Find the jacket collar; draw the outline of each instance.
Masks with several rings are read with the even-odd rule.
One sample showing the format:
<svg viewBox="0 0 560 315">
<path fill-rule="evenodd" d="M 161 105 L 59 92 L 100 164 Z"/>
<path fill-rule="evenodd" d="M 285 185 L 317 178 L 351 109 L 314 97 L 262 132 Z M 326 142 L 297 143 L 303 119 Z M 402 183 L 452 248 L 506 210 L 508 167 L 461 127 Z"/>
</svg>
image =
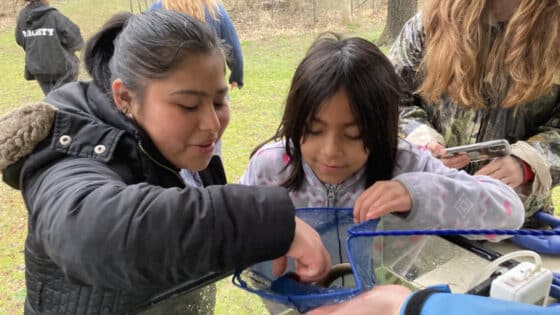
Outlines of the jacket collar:
<svg viewBox="0 0 560 315">
<path fill-rule="evenodd" d="M 323 183 L 317 176 L 309 165 L 304 161 L 302 161 L 305 176 L 305 180 L 309 182 L 313 186 L 317 186 L 322 187 L 326 190 L 330 187 L 338 193 L 342 193 L 352 188 L 358 184 L 363 184 L 365 177 L 365 167 L 363 167 L 357 172 L 352 175 L 341 183 L 333 185 Z"/>
<path fill-rule="evenodd" d="M 168 160 L 164 158 L 144 131 L 136 124 L 120 112 L 114 104 L 110 96 L 103 92 L 92 82 L 74 82 L 66 85 L 48 94 L 46 102 L 53 105 L 59 109 L 55 123 L 51 145 L 56 151 L 81 157 L 87 157 L 104 162 L 108 162 L 112 160 L 115 148 L 122 138 L 133 140 L 135 145 L 141 145 L 143 151 L 153 160 L 167 168 L 178 171 Z"/>
</svg>

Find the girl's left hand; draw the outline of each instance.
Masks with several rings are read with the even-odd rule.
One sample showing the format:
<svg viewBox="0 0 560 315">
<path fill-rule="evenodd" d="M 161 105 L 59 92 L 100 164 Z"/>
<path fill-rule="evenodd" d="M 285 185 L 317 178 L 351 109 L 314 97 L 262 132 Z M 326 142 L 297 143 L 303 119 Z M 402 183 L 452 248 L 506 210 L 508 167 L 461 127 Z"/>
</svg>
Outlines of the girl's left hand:
<svg viewBox="0 0 560 315">
<path fill-rule="evenodd" d="M 378 218 L 390 212 L 405 212 L 410 210 L 412 206 L 412 199 L 410 193 L 404 185 L 398 181 L 392 180 L 388 181 L 379 181 L 375 183 L 362 193 L 356 200 L 353 213 L 355 222 L 358 223 L 369 220 Z"/>
<path fill-rule="evenodd" d="M 499 180 L 510 187 L 515 188 L 522 184 L 524 179 L 524 175 L 522 165 L 522 161 L 517 158 L 513 156 L 504 156 L 506 157 L 501 157 L 494 160 L 476 172 L 475 175 L 486 175 Z"/>
</svg>

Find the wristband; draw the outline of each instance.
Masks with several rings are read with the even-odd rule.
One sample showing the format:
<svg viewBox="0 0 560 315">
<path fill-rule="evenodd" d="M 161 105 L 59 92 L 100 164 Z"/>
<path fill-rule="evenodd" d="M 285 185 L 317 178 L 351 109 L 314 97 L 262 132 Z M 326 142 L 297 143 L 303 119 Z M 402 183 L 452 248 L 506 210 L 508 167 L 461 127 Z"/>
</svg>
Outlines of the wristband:
<svg viewBox="0 0 560 315">
<path fill-rule="evenodd" d="M 522 184 L 525 184 L 533 180 L 535 176 L 535 175 L 530 166 L 524 161 L 520 159 L 518 160 L 520 160 L 523 171 L 523 180 Z"/>
</svg>

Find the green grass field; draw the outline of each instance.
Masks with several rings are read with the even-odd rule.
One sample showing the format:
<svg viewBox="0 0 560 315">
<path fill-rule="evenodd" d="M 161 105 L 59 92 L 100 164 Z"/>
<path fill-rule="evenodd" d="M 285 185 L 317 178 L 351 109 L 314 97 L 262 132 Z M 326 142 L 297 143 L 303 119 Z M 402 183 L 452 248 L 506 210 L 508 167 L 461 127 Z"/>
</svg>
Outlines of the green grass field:
<svg viewBox="0 0 560 315">
<path fill-rule="evenodd" d="M 242 91 L 236 90 L 231 92 L 231 122 L 224 136 L 223 154 L 230 183 L 237 181 L 246 166 L 250 152 L 254 146 L 264 140 L 275 131 L 281 115 L 282 107 L 293 71 L 318 31 L 306 29 L 299 32 L 292 32 L 288 35 L 271 33 L 266 39 L 250 40 L 241 38 L 245 64 L 245 86 Z M 25 297 L 23 247 L 27 226 L 26 211 L 19 193 L 0 182 L 0 314 L 21 314 Z M 14 43 L 13 28 L 0 30 L 0 115 L 23 104 L 40 100 L 43 96 L 36 82 L 23 80 L 24 55 L 22 50 Z M 112 13 L 129 9 L 129 0 L 76 0 L 74 1 L 51 1 L 65 14 L 80 25 L 84 38 L 88 39 Z M 219 283 L 216 314 L 264 314 L 265 310 L 258 299 L 236 288 L 227 279 Z M 354 22 L 342 28 L 332 29 L 346 34 L 361 36 L 371 40 L 377 38 L 381 30 L 382 23 L 373 23 L 369 22 Z M 82 73 L 81 78 L 87 79 L 86 75 Z M 555 194 L 557 200 L 560 196 Z"/>
</svg>

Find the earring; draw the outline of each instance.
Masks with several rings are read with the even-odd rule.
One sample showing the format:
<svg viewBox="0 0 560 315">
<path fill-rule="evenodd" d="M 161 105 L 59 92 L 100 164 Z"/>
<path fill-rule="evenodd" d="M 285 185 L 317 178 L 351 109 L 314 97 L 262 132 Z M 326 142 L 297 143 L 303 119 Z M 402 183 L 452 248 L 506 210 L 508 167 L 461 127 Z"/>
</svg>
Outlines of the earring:
<svg viewBox="0 0 560 315">
<path fill-rule="evenodd" d="M 123 107 L 122 109 L 122 113 L 127 117 L 132 120 L 134 120 L 134 118 L 132 114 L 132 113 L 129 112 L 129 108 L 127 107 Z"/>
</svg>

